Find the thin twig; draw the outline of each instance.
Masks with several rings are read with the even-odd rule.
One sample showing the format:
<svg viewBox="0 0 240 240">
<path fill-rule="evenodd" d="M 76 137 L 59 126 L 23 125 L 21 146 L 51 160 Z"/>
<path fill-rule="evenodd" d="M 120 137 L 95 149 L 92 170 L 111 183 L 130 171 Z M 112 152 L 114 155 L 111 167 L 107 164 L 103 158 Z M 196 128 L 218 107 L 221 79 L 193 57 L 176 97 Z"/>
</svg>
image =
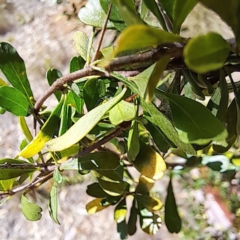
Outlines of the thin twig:
<svg viewBox="0 0 240 240">
<path fill-rule="evenodd" d="M 104 35 L 106 30 L 107 24 L 111 11 L 112 6 L 112 2 L 111 2 L 108 9 L 104 23 L 101 31 L 100 34 L 99 40 L 96 48 L 95 53 L 93 57 L 91 63 L 92 61 L 92 63 L 98 59 L 99 52 L 101 47 Z"/>
</svg>

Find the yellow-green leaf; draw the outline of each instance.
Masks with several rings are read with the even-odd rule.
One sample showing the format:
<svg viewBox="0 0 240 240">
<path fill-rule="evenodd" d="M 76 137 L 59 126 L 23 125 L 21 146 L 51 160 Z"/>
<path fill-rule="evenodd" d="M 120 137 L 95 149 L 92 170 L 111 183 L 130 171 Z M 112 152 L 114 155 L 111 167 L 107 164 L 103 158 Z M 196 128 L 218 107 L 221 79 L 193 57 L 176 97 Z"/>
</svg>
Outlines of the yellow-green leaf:
<svg viewBox="0 0 240 240">
<path fill-rule="evenodd" d="M 19 116 L 18 120 L 19 122 L 20 127 L 23 133 L 29 142 L 33 140 L 33 137 L 29 129 L 25 119 L 23 116 Z"/>
<path fill-rule="evenodd" d="M 86 205 L 86 209 L 88 213 L 89 214 L 93 214 L 102 210 L 108 207 L 110 205 L 104 205 L 104 207 L 101 203 L 103 199 L 104 198 L 99 198 L 95 199 L 91 201 Z"/>
</svg>

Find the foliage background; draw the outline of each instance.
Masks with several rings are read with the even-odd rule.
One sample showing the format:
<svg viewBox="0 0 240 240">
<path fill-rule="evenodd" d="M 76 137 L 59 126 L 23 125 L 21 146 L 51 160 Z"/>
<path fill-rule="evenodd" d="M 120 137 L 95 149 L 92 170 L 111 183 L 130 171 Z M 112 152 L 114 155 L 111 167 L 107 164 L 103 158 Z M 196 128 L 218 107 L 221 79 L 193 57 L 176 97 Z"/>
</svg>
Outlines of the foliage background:
<svg viewBox="0 0 240 240">
<path fill-rule="evenodd" d="M 73 18 L 69 21 L 62 15 L 63 11 L 72 12 L 71 3 L 57 5 L 51 0 L 42 1 L 36 0 L 29 1 L 19 0 L 6 1 L 0 0 L 0 35 L 1 41 L 9 41 L 17 50 L 25 62 L 28 75 L 34 90 L 37 89 L 36 98 L 40 96 L 47 87 L 45 72 L 50 66 L 59 69 L 65 74 L 68 70 L 68 62 L 75 53 L 72 42 L 72 36 L 73 32 L 80 29 L 88 34 L 89 29 L 80 24 L 77 19 Z M 38 193 L 37 197 L 42 202 L 45 213 L 39 222 L 28 222 L 21 213 L 19 196 L 16 197 L 0 208 L 0 220 L 1 224 L 0 233 L 1 239 L 42 239 L 46 238 L 55 239 L 100 239 L 118 239 L 111 208 L 94 215 L 86 215 L 85 205 L 90 198 L 86 195 L 85 190 L 87 185 L 86 181 L 80 184 L 73 184 L 83 182 L 82 177 L 72 179 L 70 174 L 65 181 L 65 187 L 61 188 L 59 196 L 60 208 L 59 214 L 60 226 L 56 225 L 47 214 L 47 202 L 45 197 L 49 189 L 48 182 Z M 186 239 L 186 235 L 190 239 L 211 239 L 210 235 L 217 231 L 222 235 L 223 225 L 228 226 L 223 222 L 216 222 L 217 216 L 212 221 L 213 226 L 209 226 L 206 218 L 209 213 L 205 214 L 204 204 L 210 204 L 210 210 L 217 211 L 216 202 L 208 200 L 208 194 L 212 194 L 211 190 L 194 190 L 206 184 L 215 181 L 221 191 L 225 192 L 227 187 L 217 181 L 219 177 L 217 173 L 209 171 L 205 174 L 204 183 L 199 183 L 198 170 L 185 175 L 185 181 L 176 178 L 174 182 L 174 189 L 182 218 L 189 220 L 183 223 L 183 231 L 178 234 L 169 235 L 164 226 L 156 236 L 149 236 L 140 231 L 128 239 Z M 226 39 L 233 36 L 228 27 L 216 16 L 211 12 L 198 5 L 185 22 L 183 26 L 183 36 L 188 37 L 211 30 L 221 33 Z M 5 114 L 0 119 L 0 157 L 10 157 L 17 153 L 20 139 L 20 130 L 16 128 L 16 119 L 9 114 Z M 155 185 L 154 189 L 158 195 L 164 196 L 168 179 L 166 177 Z M 230 238 L 236 229 L 229 227 L 227 233 Z M 203 205 L 198 203 L 203 195 Z M 80 6 L 84 2 L 75 1 Z M 49 99 L 50 103 L 54 104 L 53 99 Z"/>
</svg>

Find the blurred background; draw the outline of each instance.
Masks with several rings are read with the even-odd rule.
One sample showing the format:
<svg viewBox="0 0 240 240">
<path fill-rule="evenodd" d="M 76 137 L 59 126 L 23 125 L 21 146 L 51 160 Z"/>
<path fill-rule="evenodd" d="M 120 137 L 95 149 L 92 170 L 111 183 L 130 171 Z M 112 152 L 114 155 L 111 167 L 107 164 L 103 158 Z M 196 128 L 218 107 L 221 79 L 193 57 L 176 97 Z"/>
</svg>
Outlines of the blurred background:
<svg viewBox="0 0 240 240">
<path fill-rule="evenodd" d="M 46 70 L 50 68 L 56 68 L 64 74 L 68 73 L 68 65 L 71 58 L 77 54 L 73 46 L 72 34 L 79 29 L 89 35 L 91 28 L 85 26 L 77 19 L 77 13 L 86 1 L 76 0 L 64 0 L 60 1 L 52 0 L 0 0 L 0 42 L 6 41 L 13 45 L 25 62 L 28 76 L 37 100 L 48 87 L 45 77 Z M 223 175 L 206 167 L 201 167 L 176 175 L 173 184 L 180 215 L 183 221 L 182 231 L 178 234 L 169 234 L 164 225 L 155 236 L 148 236 L 139 229 L 137 233 L 128 239 L 148 240 L 153 239 L 205 239 L 240 239 L 240 204 L 239 200 L 240 194 L 239 184 L 240 174 L 230 181 L 223 178 Z M 48 213 L 48 194 L 52 182 L 47 183 L 36 192 L 39 205 L 44 209 L 42 219 L 37 222 L 28 222 L 21 213 L 20 202 L 20 195 L 16 195 L 4 205 L 0 207 L 0 240 L 40 239 L 65 240 L 83 239 L 100 240 L 119 239 L 113 217 L 113 207 L 93 215 L 88 215 L 85 209 L 85 205 L 90 199 L 85 192 L 88 182 L 92 177 L 77 176 L 70 174 L 64 177 L 64 182 L 59 190 L 59 220 L 61 225 L 54 224 Z M 182 36 L 189 37 L 210 31 L 217 31 L 227 38 L 233 37 L 231 30 L 212 12 L 197 4 L 194 10 L 187 18 L 182 27 Z M 21 132 L 17 125 L 17 118 L 5 113 L 0 119 L 0 158 L 14 157 L 18 150 L 19 143 L 22 139 Z M 156 183 L 153 190 L 155 196 L 157 196 L 164 202 L 168 180 L 168 176 L 166 176 Z M 54 99 L 50 98 L 45 105 L 54 104 Z M 5 78 L 0 72 L 0 78 Z"/>
</svg>

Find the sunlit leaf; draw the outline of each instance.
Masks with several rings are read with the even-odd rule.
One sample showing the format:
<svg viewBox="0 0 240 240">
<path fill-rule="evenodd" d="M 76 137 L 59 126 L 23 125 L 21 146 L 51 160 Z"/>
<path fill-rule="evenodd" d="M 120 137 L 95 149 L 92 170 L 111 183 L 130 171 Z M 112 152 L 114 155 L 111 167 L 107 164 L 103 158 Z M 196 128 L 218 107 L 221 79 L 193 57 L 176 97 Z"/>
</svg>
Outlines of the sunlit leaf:
<svg viewBox="0 0 240 240">
<path fill-rule="evenodd" d="M 0 186 L 2 186 L 3 190 L 6 191 L 12 190 L 13 185 L 15 181 L 15 178 L 11 178 L 13 179 L 0 180 Z"/>
<path fill-rule="evenodd" d="M 154 185 L 155 181 L 154 180 L 143 175 L 141 175 L 139 179 L 139 182 L 136 188 L 136 191 L 137 193 L 146 194 L 144 195 L 149 194 L 150 191 Z"/>
<path fill-rule="evenodd" d="M 104 198 L 98 198 L 96 199 L 95 199 L 91 201 L 86 205 L 86 209 L 88 213 L 89 214 L 93 214 L 102 210 L 108 207 L 111 204 L 107 205 L 104 205 L 104 207 L 101 203 L 103 199 Z"/>
<path fill-rule="evenodd" d="M 145 144 L 145 143 L 141 141 L 139 154 L 137 156 L 135 160 L 133 163 L 136 169 L 143 175 L 149 178 L 156 180 L 162 178 L 165 170 L 166 170 L 166 165 L 164 161 L 160 155 L 153 149 Z"/>
<path fill-rule="evenodd" d="M 0 106 L 13 114 L 17 116 L 27 116 L 30 104 L 29 103 L 29 102 L 23 94 L 18 90 L 14 88 L 6 86 L 1 86 L 0 89 Z"/>
<path fill-rule="evenodd" d="M 19 156 L 21 156 L 25 158 L 29 158 L 33 156 L 42 150 L 46 142 L 50 140 L 52 137 L 57 126 L 59 122 L 60 118 L 59 118 L 63 102 L 64 101 L 60 101 L 56 108 L 54 109 L 48 119 L 44 124 L 41 129 L 33 140 L 19 153 Z"/>
<path fill-rule="evenodd" d="M 145 194 L 137 194 L 136 197 L 137 201 L 139 202 L 150 211 L 159 211 L 163 206 L 162 202 L 158 199 Z"/>
<path fill-rule="evenodd" d="M 168 187 L 167 191 L 167 195 L 165 203 L 165 223 L 169 232 L 173 233 L 177 233 L 181 230 L 182 222 L 180 217 L 178 211 L 174 194 L 172 184 L 172 179 L 170 178 Z"/>
<path fill-rule="evenodd" d="M 194 143 L 202 145 L 206 144 L 213 140 L 218 141 L 225 140 L 227 136 L 227 132 L 223 125 L 217 118 L 212 115 L 210 111 L 200 103 L 188 98 L 181 96 L 170 94 L 164 93 L 162 92 L 163 96 L 167 98 L 169 101 L 172 113 L 173 121 L 179 134 L 181 140 L 186 143 Z"/>
<path fill-rule="evenodd" d="M 99 184 L 104 191 L 108 194 L 112 196 L 118 196 L 122 195 L 125 190 L 127 185 L 126 183 L 122 181 L 123 182 L 112 182 L 103 180 L 99 178 L 98 179 Z"/>
<path fill-rule="evenodd" d="M 26 70 L 25 65 L 23 60 L 19 55 L 17 51 L 8 43 L 3 42 L 1 43 L 0 44 L 0 68 L 1 70 L 13 87 L 20 91 L 26 98 L 31 106 L 32 106 L 31 97 L 33 97 L 33 94 L 26 74 Z"/>
<path fill-rule="evenodd" d="M 200 35 L 188 41 L 188 42 L 184 49 L 184 60 L 187 66 L 191 69 L 199 73 L 204 73 L 221 68 L 224 64 L 228 56 L 231 49 L 229 44 L 218 34 L 213 32 L 211 32 L 204 35 Z"/>
<path fill-rule="evenodd" d="M 117 40 L 117 45 L 115 51 L 115 55 L 120 52 L 129 50 L 133 50 L 140 49 L 146 47 L 151 47 L 149 46 L 155 47 L 159 44 L 169 42 L 184 42 L 183 38 L 179 36 L 159 29 L 150 27 L 146 25 L 132 25 L 127 28 L 122 32 Z"/>
<path fill-rule="evenodd" d="M 42 216 L 42 208 L 37 205 L 29 200 L 24 194 L 22 194 L 21 201 L 21 205 L 22 211 L 24 215 L 27 219 L 31 221 L 35 221 L 39 220 Z"/>
<path fill-rule="evenodd" d="M 118 223 L 119 223 L 125 220 L 127 212 L 126 199 L 124 198 L 123 200 L 119 202 L 119 203 L 116 207 L 114 211 L 114 220 Z"/>
<path fill-rule="evenodd" d="M 104 191 L 103 190 L 98 183 L 94 183 L 92 184 L 91 184 L 87 186 L 87 190 L 86 191 L 89 196 L 97 198 L 104 198 L 108 196 L 110 196 Z"/>
<path fill-rule="evenodd" d="M 125 121 L 129 121 L 135 118 L 136 114 L 136 107 L 132 104 L 128 102 L 122 100 L 112 108 L 109 112 L 109 119 L 111 123 L 111 124 L 115 125 L 119 125 L 121 123 Z"/>
<path fill-rule="evenodd" d="M 59 137 L 51 140 L 46 144 L 47 148 L 51 151 L 60 151 L 64 149 L 68 148 L 78 142 L 90 132 L 93 128 L 101 119 L 107 111 L 111 109 L 124 95 L 126 91 L 126 89 L 124 89 L 121 93 L 107 102 L 95 108 L 86 114 L 77 121 L 66 133 Z"/>
</svg>

